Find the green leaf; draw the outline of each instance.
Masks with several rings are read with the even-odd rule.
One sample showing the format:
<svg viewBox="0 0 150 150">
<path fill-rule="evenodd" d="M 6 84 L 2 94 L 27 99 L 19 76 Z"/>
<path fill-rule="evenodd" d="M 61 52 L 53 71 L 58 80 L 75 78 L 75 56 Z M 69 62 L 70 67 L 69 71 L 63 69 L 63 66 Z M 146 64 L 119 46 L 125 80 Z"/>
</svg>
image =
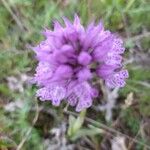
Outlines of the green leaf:
<svg viewBox="0 0 150 150">
<path fill-rule="evenodd" d="M 77 131 L 75 135 L 70 139 L 73 141 L 74 141 L 82 137 L 89 136 L 94 136 L 100 134 L 104 133 L 102 132 L 104 131 L 98 128 L 94 127 L 90 129 L 88 128 L 84 128 Z"/>
<path fill-rule="evenodd" d="M 67 133 L 69 137 L 73 137 L 78 131 L 82 126 L 84 122 L 84 119 L 86 114 L 86 110 L 82 110 L 84 111 L 81 111 L 78 117 L 77 116 L 77 120 L 74 116 L 70 115 L 69 118 L 69 122 L 68 133 Z"/>
</svg>

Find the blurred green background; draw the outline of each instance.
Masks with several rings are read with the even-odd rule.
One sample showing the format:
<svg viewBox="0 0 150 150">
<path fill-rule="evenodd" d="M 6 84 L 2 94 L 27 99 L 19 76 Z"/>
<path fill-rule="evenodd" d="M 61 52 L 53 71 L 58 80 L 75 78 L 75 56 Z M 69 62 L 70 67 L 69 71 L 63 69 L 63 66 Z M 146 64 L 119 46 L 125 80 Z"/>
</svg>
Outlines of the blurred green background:
<svg viewBox="0 0 150 150">
<path fill-rule="evenodd" d="M 119 142 L 123 141 L 119 150 L 124 150 L 123 145 L 125 149 L 142 150 L 149 149 L 148 146 L 150 139 L 150 65 L 150 0 L 0 0 L 0 149 L 5 150 L 9 149 L 26 150 L 72 150 L 76 149 L 83 150 L 110 150 L 118 150 L 116 146 Z M 33 52 L 27 46 L 34 45 L 43 39 L 41 32 L 44 27 L 52 28 L 52 20 L 57 19 L 62 23 L 62 16 L 65 16 L 72 20 L 75 13 L 79 15 L 84 25 L 87 25 L 90 21 L 95 19 L 97 22 L 102 19 L 106 28 L 119 34 L 124 39 L 126 50 L 124 64 L 129 71 L 130 77 L 125 88 L 119 90 L 115 105 L 110 109 L 112 114 L 112 118 L 106 121 L 108 108 L 104 112 L 100 111 L 99 106 L 104 103 L 110 103 L 105 99 L 101 99 L 91 108 L 86 111 L 79 114 L 75 113 L 69 107 L 65 112 L 65 103 L 58 108 L 53 107 L 50 102 L 42 103 L 35 98 L 36 87 L 30 85 L 29 81 L 33 75 L 36 63 Z M 117 131 L 124 133 L 120 135 Z M 110 131 L 113 127 L 114 132 Z"/>
</svg>

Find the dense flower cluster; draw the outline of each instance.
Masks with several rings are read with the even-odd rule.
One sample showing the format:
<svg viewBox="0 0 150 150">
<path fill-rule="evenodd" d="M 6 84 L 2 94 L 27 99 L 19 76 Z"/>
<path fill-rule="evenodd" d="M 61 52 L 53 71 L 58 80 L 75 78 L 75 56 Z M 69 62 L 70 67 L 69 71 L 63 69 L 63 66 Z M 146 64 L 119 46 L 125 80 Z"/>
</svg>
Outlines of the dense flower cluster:
<svg viewBox="0 0 150 150">
<path fill-rule="evenodd" d="M 70 22 L 67 18 L 63 18 L 65 25 L 64 27 L 57 21 L 54 22 L 54 29 L 53 31 L 46 29 L 43 33 L 46 39 L 37 46 L 33 48 L 36 54 L 39 63 L 36 69 L 36 73 L 34 79 L 36 83 L 40 88 L 37 92 L 37 96 L 42 100 L 51 100 L 53 105 L 58 106 L 62 100 L 66 101 L 72 106 L 76 106 L 76 111 L 81 111 L 82 109 L 90 107 L 94 98 L 98 96 L 98 91 L 92 84 L 93 79 L 103 79 L 108 87 L 112 88 L 119 87 L 123 87 L 125 84 L 125 79 L 128 78 L 128 74 L 127 70 L 121 70 L 122 66 L 122 58 L 121 54 L 123 54 L 125 49 L 123 46 L 123 43 L 121 39 L 109 31 L 104 29 L 102 22 L 97 25 L 93 22 L 86 27 L 88 28 L 84 28 L 80 22 L 79 16 L 75 15 L 74 22 Z"/>
</svg>

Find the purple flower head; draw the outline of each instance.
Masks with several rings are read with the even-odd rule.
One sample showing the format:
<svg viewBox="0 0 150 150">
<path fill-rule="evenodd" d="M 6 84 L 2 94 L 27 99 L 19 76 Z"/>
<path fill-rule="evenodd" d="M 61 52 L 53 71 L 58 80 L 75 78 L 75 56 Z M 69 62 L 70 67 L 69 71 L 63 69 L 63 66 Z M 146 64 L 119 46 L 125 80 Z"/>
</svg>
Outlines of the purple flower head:
<svg viewBox="0 0 150 150">
<path fill-rule="evenodd" d="M 100 22 L 96 26 L 94 22 L 88 25 L 85 29 L 80 22 L 79 16 L 75 15 L 74 22 L 70 22 L 67 18 L 63 18 L 65 26 L 63 26 L 57 21 L 54 22 L 54 31 L 46 29 L 43 33 L 46 39 L 37 46 L 32 49 L 36 52 L 36 57 L 39 61 L 34 79 L 35 83 L 41 88 L 37 91 L 37 95 L 42 101 L 48 100 L 52 101 L 52 104 L 58 106 L 62 100 L 66 101 L 72 106 L 76 106 L 76 111 L 80 111 L 91 106 L 94 98 L 98 97 L 98 91 L 92 83 L 93 78 L 97 80 L 102 79 L 109 88 L 122 87 L 125 85 L 125 79 L 128 78 L 128 70 L 122 70 L 122 58 L 121 54 L 123 54 L 125 49 L 123 46 L 123 42 L 120 38 L 113 34 L 109 31 L 104 29 L 102 22 Z"/>
</svg>

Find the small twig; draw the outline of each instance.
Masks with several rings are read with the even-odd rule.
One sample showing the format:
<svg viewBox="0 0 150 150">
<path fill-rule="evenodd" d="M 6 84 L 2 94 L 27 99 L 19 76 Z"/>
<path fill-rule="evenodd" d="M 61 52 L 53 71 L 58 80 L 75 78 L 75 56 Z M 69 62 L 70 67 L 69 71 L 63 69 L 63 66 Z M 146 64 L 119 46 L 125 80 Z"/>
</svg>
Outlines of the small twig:
<svg viewBox="0 0 150 150">
<path fill-rule="evenodd" d="M 149 37 L 150 36 L 150 32 L 148 32 L 138 35 L 128 38 L 123 39 L 126 41 L 130 40 L 133 41 L 137 41 L 143 39 L 141 38 Z"/>
<path fill-rule="evenodd" d="M 13 145 L 16 149 L 17 145 L 16 142 L 9 137 L 5 135 L 1 135 L 0 133 L 0 141 L 4 141 L 2 140 L 6 141 L 4 140 L 11 142 L 11 146 L 13 147 Z M 1 148 L 1 147 L 0 146 L 0 148 Z"/>
<path fill-rule="evenodd" d="M 150 88 L 150 84 L 148 82 L 144 81 L 138 81 L 132 80 L 132 82 L 133 82 L 146 87 L 146 88 Z"/>
<path fill-rule="evenodd" d="M 95 149 L 95 145 L 93 144 L 91 140 L 90 140 L 86 137 L 83 138 L 85 141 L 86 142 L 90 145 L 92 149 Z"/>
<path fill-rule="evenodd" d="M 12 56 L 17 55 L 18 55 L 22 54 L 20 55 L 24 54 L 28 53 L 27 54 L 33 51 L 29 50 L 25 50 L 19 49 L 21 50 L 13 49 L 14 48 L 10 49 L 12 50 L 6 49 L 3 51 L 1 51 L 0 55 L 4 55 L 7 54 L 7 56 L 10 52 L 10 55 L 14 55 Z"/>
<path fill-rule="evenodd" d="M 111 133 L 113 133 L 121 135 L 129 139 L 130 140 L 131 140 L 136 143 L 143 145 L 148 148 L 150 149 L 150 146 L 146 144 L 145 144 L 142 142 L 129 136 L 125 134 L 120 132 L 121 131 L 118 131 L 113 128 L 109 127 L 102 123 L 96 121 L 90 118 L 86 117 L 85 116 L 85 121 L 86 121 L 98 127 L 102 128 L 107 131 Z M 65 111 L 64 113 L 69 114 L 76 116 L 78 116 L 78 114 L 74 112 L 69 111 Z"/>
<path fill-rule="evenodd" d="M 130 150 L 131 149 L 134 142 L 133 140 L 131 141 L 130 142 L 128 148 L 128 150 Z M 134 138 L 134 140 L 137 138 L 140 133 L 140 129 Z"/>
<path fill-rule="evenodd" d="M 7 2 L 6 0 L 1 0 L 2 2 L 2 3 L 7 10 L 9 12 L 16 23 L 21 30 L 24 31 L 24 28 L 21 22 L 18 18 L 13 12 L 11 9 L 11 8 Z"/>
<path fill-rule="evenodd" d="M 33 127 L 37 121 L 39 116 L 39 111 L 40 113 L 39 107 L 37 101 L 36 102 L 36 111 L 35 116 L 33 120 L 32 125 L 28 130 L 26 133 L 26 135 L 24 137 L 21 141 L 16 150 L 21 150 L 21 149 L 28 138 L 33 128 Z"/>
</svg>

